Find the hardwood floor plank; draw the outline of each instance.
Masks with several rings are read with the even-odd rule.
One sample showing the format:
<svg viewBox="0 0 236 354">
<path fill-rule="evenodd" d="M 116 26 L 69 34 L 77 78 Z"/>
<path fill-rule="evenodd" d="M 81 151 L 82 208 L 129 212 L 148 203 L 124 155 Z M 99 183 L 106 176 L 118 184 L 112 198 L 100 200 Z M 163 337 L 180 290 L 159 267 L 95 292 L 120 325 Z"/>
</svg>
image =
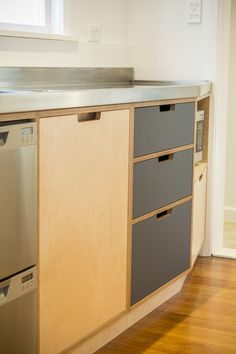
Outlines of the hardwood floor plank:
<svg viewBox="0 0 236 354">
<path fill-rule="evenodd" d="M 156 310 L 98 351 L 97 354 L 168 354 L 236 354 L 236 261 L 213 258 L 199 258 L 193 271 L 185 285 L 182 292 L 164 304 Z"/>
</svg>

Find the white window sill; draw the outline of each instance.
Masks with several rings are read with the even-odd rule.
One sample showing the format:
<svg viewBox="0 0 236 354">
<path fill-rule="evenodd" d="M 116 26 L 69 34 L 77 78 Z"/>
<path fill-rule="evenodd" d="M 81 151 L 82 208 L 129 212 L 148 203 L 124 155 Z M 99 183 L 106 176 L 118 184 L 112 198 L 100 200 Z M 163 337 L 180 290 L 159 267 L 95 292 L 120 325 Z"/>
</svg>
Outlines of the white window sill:
<svg viewBox="0 0 236 354">
<path fill-rule="evenodd" d="M 63 41 L 78 42 L 78 38 L 76 37 L 69 36 L 65 35 L 53 34 L 44 33 L 28 32 L 11 31 L 5 30 L 0 30 L 0 37 L 13 37 L 17 38 L 36 39 L 50 40 L 57 41 Z"/>
</svg>

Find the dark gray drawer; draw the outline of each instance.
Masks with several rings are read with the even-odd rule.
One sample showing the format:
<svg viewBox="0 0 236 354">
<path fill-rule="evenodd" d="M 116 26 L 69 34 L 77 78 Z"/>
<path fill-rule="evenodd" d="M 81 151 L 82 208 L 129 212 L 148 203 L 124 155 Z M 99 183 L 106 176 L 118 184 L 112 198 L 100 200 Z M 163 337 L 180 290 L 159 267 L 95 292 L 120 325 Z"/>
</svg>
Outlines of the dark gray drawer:
<svg viewBox="0 0 236 354">
<path fill-rule="evenodd" d="M 159 161 L 163 158 L 155 158 L 140 162 L 134 164 L 133 189 L 133 218 L 140 216 L 190 195 L 192 194 L 192 178 L 193 150 L 191 149 L 169 155 L 166 157 L 171 157 L 169 160 Z"/>
<path fill-rule="evenodd" d="M 195 107 L 195 103 L 185 103 L 181 104 L 149 107 L 135 109 L 134 138 L 134 157 L 136 157 L 161 151 L 185 145 L 192 144 L 194 141 L 194 129 Z"/>
<path fill-rule="evenodd" d="M 134 304 L 189 268 L 190 262 L 190 249 L 191 227 L 191 200 L 172 209 L 172 212 L 159 219 L 155 216 L 149 218 L 137 224 L 133 225 L 132 242 L 132 261 L 131 284 L 131 304 Z"/>
</svg>

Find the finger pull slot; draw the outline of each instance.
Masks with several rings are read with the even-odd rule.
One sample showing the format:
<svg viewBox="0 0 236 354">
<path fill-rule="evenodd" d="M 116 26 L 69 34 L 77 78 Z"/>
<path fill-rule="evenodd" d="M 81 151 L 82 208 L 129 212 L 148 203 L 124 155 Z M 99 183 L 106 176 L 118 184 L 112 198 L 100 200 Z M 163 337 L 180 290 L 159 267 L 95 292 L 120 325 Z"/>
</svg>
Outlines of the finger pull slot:
<svg viewBox="0 0 236 354">
<path fill-rule="evenodd" d="M 160 113 L 161 112 L 175 111 L 175 104 L 166 104 L 168 105 L 163 105 L 159 106 Z"/>
<path fill-rule="evenodd" d="M 199 182 L 202 180 L 203 176 L 203 174 L 201 174 L 199 178 Z"/>
<path fill-rule="evenodd" d="M 159 156 L 158 158 L 158 162 L 164 162 L 169 160 L 173 160 L 174 154 L 165 154 L 167 155 Z"/>
<path fill-rule="evenodd" d="M 101 117 L 101 112 L 90 112 L 88 113 L 79 113 L 77 116 L 77 121 L 80 122 L 95 121 L 100 119 Z"/>
<path fill-rule="evenodd" d="M 162 219 L 171 215 L 172 211 L 172 209 L 167 209 L 169 210 L 166 210 L 157 214 L 156 217 L 158 221 Z"/>
</svg>

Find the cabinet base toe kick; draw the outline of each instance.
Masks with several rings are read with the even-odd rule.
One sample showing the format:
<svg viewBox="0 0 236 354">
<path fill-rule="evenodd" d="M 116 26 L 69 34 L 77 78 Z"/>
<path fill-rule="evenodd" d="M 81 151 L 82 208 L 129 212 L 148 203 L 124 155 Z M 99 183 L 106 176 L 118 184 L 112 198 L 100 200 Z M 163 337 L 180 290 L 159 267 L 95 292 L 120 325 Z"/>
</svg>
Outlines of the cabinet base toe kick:
<svg viewBox="0 0 236 354">
<path fill-rule="evenodd" d="M 141 301 L 134 305 L 127 311 L 119 316 L 119 317 L 108 323 L 102 328 L 99 329 L 84 340 L 79 342 L 69 349 L 63 352 L 65 354 L 83 354 L 94 353 L 115 338 L 156 309 L 171 298 L 176 295 L 180 292 L 188 275 L 188 271 L 185 272 L 162 287 L 154 293 L 148 296 L 145 300 Z"/>
</svg>

